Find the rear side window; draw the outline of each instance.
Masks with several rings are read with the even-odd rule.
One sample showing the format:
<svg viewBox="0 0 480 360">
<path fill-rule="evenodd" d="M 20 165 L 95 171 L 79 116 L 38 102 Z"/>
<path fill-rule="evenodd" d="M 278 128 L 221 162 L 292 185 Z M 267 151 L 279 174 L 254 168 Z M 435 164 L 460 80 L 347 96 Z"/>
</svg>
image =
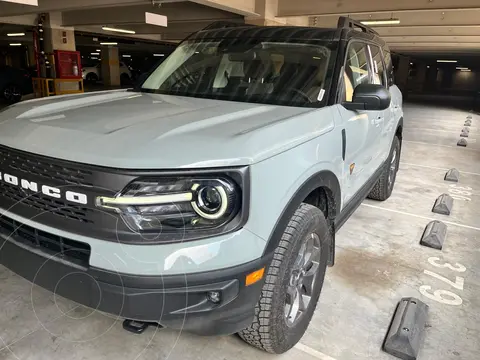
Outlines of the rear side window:
<svg viewBox="0 0 480 360">
<path fill-rule="evenodd" d="M 374 84 L 382 85 L 386 87 L 386 80 L 385 69 L 381 49 L 377 46 L 373 45 L 369 45 L 369 50 L 370 48 L 372 62 L 373 80 Z"/>
<path fill-rule="evenodd" d="M 394 76 L 393 63 L 391 53 L 387 50 L 389 49 L 384 49 L 383 54 L 384 54 L 385 70 L 386 68 L 387 83 L 389 87 L 394 85 Z"/>
</svg>

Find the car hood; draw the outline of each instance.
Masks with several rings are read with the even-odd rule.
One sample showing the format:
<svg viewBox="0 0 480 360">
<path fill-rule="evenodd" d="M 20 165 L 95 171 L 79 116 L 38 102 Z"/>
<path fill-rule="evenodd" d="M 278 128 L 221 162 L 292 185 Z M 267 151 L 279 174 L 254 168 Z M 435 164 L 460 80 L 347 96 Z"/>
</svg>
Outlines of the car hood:
<svg viewBox="0 0 480 360">
<path fill-rule="evenodd" d="M 71 161 L 109 167 L 146 169 L 193 168 L 248 165 L 272 156 L 333 129 L 333 116 L 330 108 L 316 109 L 289 107 L 214 100 L 124 91 L 106 91 L 102 92 L 39 99 L 18 103 L 0 113 L 0 144 L 21 150 Z"/>
</svg>

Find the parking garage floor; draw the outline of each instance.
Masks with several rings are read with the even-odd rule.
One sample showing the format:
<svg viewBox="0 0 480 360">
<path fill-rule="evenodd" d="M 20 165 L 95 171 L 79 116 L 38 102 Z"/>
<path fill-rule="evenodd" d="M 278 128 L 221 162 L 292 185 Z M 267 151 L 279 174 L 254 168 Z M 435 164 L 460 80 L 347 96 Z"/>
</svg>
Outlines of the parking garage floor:
<svg viewBox="0 0 480 360">
<path fill-rule="evenodd" d="M 337 264 L 328 270 L 324 287 L 317 310 L 306 334 L 298 345 L 278 359 L 332 360 L 387 359 L 393 358 L 380 350 L 397 302 L 403 297 L 415 296 L 426 302 L 430 307 L 425 339 L 419 358 L 425 360 L 478 359 L 480 352 L 480 246 L 480 142 L 476 141 L 480 116 L 474 115 L 467 148 L 455 146 L 468 112 L 434 106 L 408 105 L 405 109 L 405 127 L 402 159 L 395 189 L 391 198 L 382 204 L 367 199 L 337 235 Z M 235 336 L 208 338 L 151 327 L 142 335 L 134 335 L 123 331 L 121 321 L 67 301 L 31 284 L 0 266 L 0 359 L 73 359 L 170 359 L 174 360 L 203 359 L 274 359 L 274 355 L 266 354 L 248 346 Z M 442 251 L 421 247 L 419 241 L 425 227 L 431 219 L 440 219 L 448 225 L 447 237 Z M 451 216 L 439 215 L 431 212 L 435 199 L 444 192 L 456 197 Z M 461 171 L 459 183 L 444 182 L 445 172 L 453 166 Z"/>
</svg>

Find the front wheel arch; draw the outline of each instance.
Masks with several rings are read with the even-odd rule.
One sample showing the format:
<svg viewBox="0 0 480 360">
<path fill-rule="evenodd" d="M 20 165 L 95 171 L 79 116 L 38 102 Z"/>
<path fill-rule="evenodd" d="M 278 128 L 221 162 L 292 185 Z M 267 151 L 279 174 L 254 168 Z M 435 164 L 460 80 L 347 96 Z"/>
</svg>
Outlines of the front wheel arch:
<svg viewBox="0 0 480 360">
<path fill-rule="evenodd" d="M 295 212 L 308 197 L 318 189 L 325 189 L 329 195 L 328 204 L 328 210 L 326 216 L 330 224 L 332 233 L 332 243 L 328 245 L 330 246 L 329 262 L 329 266 L 334 265 L 335 243 L 334 228 L 333 224 L 336 217 L 339 214 L 341 205 L 341 190 L 339 181 L 335 174 L 328 170 L 323 170 L 313 175 L 304 182 L 297 190 L 283 210 L 269 238 L 263 254 L 265 256 L 274 252 L 280 241 L 282 235 L 288 223 Z"/>
</svg>

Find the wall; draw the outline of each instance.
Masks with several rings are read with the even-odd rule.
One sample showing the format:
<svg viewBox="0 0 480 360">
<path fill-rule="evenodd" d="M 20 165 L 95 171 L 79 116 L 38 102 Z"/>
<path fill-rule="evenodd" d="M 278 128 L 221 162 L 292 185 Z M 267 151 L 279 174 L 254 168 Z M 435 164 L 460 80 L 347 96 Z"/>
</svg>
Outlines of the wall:
<svg viewBox="0 0 480 360">
<path fill-rule="evenodd" d="M 456 71 L 453 77 L 453 83 L 452 87 L 457 90 L 475 90 L 480 89 L 480 72 L 466 72 Z"/>
</svg>

